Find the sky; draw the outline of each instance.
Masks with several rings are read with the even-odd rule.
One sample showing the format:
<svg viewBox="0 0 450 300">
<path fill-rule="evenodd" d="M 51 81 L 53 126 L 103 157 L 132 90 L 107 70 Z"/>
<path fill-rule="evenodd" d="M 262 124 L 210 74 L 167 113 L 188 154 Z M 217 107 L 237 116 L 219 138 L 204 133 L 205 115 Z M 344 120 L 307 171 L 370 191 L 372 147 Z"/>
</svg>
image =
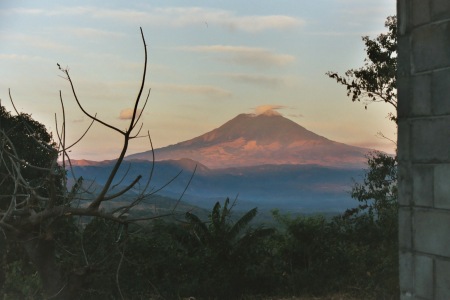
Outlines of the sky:
<svg viewBox="0 0 450 300">
<path fill-rule="evenodd" d="M 339 142 L 394 153 L 396 136 L 396 125 L 385 116 L 393 109 L 385 103 L 370 104 L 366 111 L 362 103 L 354 103 L 347 97 L 345 88 L 326 76 L 326 71 L 336 71 L 342 74 L 349 69 L 362 67 L 365 56 L 362 36 L 374 37 L 385 31 L 385 18 L 396 13 L 396 0 L 274 0 L 158 1 L 99 1 L 0 0 L 0 101 L 11 111 L 8 89 L 19 111 L 28 113 L 55 134 L 56 126 L 61 127 L 62 117 L 59 92 L 61 92 L 66 112 L 66 130 L 68 142 L 77 140 L 91 123 L 76 105 L 69 83 L 56 64 L 68 69 L 79 99 L 86 110 L 100 119 L 122 129 L 127 128 L 129 111 L 134 105 L 143 71 L 144 49 L 139 27 L 143 29 L 148 51 L 148 71 L 145 89 L 151 91 L 148 103 L 142 114 L 143 132 L 150 132 L 155 149 L 190 139 L 216 128 L 239 114 L 260 112 L 270 108 L 313 132 Z M 97 123 L 72 150 L 70 158 L 98 160 L 113 159 L 119 155 L 123 139 L 118 133 Z M 128 154 L 150 150 L 148 139 L 134 139 Z M 378 136 L 379 131 L 389 139 Z"/>
</svg>

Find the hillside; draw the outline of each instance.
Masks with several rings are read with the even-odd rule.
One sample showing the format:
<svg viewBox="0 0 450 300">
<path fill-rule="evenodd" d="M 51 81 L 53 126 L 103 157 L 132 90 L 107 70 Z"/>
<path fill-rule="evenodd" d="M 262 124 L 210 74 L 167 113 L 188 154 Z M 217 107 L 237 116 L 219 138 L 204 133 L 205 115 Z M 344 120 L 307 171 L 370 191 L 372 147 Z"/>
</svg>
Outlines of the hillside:
<svg viewBox="0 0 450 300">
<path fill-rule="evenodd" d="M 284 164 L 296 165 L 307 164 L 336 167 L 362 167 L 366 161 L 365 155 L 371 150 L 335 142 L 306 129 L 298 124 L 278 114 L 272 114 L 270 111 L 259 115 L 249 114 L 241 114 L 217 128 L 195 138 L 155 150 L 156 160 L 163 160 L 188 158 L 199 162 L 210 168 L 222 168 L 252 166 L 267 164 L 273 165 Z M 127 159 L 151 160 L 153 155 L 150 151 L 129 155 Z"/>
</svg>

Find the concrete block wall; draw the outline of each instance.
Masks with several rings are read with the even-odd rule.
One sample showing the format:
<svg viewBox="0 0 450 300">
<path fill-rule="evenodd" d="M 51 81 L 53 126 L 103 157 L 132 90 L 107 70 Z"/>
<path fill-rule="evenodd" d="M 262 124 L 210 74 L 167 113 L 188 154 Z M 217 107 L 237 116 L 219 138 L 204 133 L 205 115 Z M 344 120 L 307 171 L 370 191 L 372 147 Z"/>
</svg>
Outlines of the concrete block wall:
<svg viewBox="0 0 450 300">
<path fill-rule="evenodd" d="M 398 42 L 399 46 L 398 67 L 398 120 L 399 196 L 399 224 L 400 278 L 401 299 L 450 299 L 450 0 L 398 0 Z"/>
</svg>

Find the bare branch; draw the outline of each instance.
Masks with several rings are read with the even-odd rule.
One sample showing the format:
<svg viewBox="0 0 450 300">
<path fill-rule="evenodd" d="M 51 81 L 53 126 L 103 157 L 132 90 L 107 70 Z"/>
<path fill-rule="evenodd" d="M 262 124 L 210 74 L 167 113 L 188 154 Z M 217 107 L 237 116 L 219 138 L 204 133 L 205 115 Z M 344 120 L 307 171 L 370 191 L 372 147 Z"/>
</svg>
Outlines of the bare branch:
<svg viewBox="0 0 450 300">
<path fill-rule="evenodd" d="M 135 104 L 132 118 L 130 121 L 129 130 L 124 133 L 124 138 L 123 147 L 119 157 L 116 162 L 102 190 L 98 196 L 89 206 L 90 208 L 97 209 L 103 200 L 105 196 L 111 185 L 113 180 L 115 177 L 124 158 L 128 148 L 130 137 L 131 132 L 133 128 L 137 110 L 140 99 L 145 82 L 146 73 L 147 67 L 147 50 L 145 40 L 142 29 L 140 27 L 142 39 L 144 46 L 145 57 L 144 70 L 141 85 Z"/>
<path fill-rule="evenodd" d="M 140 27 L 140 30 L 143 43 L 144 47 L 145 56 L 144 67 L 141 83 L 141 85 L 136 99 L 132 117 L 130 123 L 129 130 L 128 128 L 128 133 L 131 133 L 135 125 L 135 121 L 136 115 L 138 108 L 139 103 L 142 93 L 145 83 L 147 67 L 147 46 L 145 40 L 145 38 L 143 32 L 142 27 Z M 150 95 L 150 90 L 149 93 Z"/>
<path fill-rule="evenodd" d="M 104 126 L 111 129 L 116 131 L 123 135 L 125 135 L 125 132 L 103 121 L 102 121 L 95 116 L 93 116 L 86 111 L 81 104 L 76 93 L 74 85 L 72 80 L 67 69 L 63 70 L 62 70 L 66 75 L 69 82 L 70 83 L 73 95 L 79 107 L 85 115 L 94 120 L 98 122 Z"/>
<path fill-rule="evenodd" d="M 103 201 L 111 200 L 116 198 L 124 194 L 135 186 L 139 181 L 142 177 L 140 174 L 139 176 L 137 176 L 133 182 L 125 188 L 119 192 L 115 194 L 109 196 L 105 196 Z"/>
<path fill-rule="evenodd" d="M 196 164 L 194 169 L 189 180 L 184 189 L 182 193 L 178 199 L 173 209 L 172 210 L 173 213 L 180 202 L 185 193 L 187 189 L 190 185 L 193 178 L 196 172 L 197 168 L 197 164 Z"/>
<path fill-rule="evenodd" d="M 151 92 L 151 88 L 150 88 L 147 95 L 146 99 L 142 108 L 140 112 L 138 117 L 134 123 L 133 127 L 138 123 L 146 106 L 148 102 L 149 97 Z"/>
</svg>

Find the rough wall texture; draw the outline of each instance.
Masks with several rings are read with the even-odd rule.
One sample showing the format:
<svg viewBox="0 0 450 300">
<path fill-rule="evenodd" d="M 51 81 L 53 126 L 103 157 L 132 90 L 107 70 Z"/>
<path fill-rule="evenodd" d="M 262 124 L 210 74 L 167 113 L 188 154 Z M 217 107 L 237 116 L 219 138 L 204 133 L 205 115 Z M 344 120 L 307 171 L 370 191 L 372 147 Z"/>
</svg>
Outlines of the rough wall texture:
<svg viewBox="0 0 450 300">
<path fill-rule="evenodd" d="M 401 299 L 450 299 L 450 0 L 398 0 L 399 49 L 398 96 L 399 135 L 398 144 L 399 172 L 400 277 Z"/>
</svg>

